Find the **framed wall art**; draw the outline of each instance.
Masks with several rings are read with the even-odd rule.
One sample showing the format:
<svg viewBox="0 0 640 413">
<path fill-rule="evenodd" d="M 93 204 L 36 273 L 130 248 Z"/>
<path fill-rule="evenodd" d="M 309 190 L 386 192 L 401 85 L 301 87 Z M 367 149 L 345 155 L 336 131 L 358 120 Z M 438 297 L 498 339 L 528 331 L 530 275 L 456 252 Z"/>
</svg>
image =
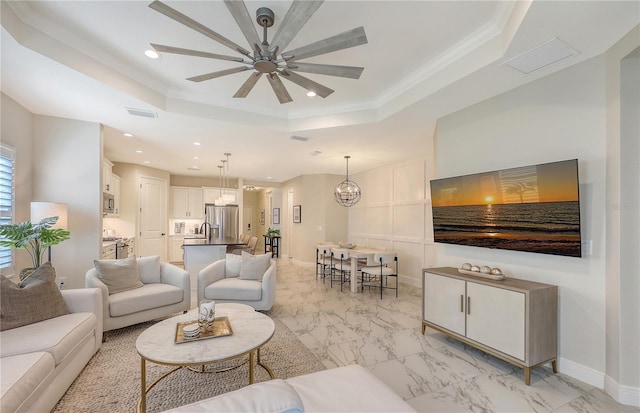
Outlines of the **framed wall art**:
<svg viewBox="0 0 640 413">
<path fill-rule="evenodd" d="M 272 223 L 275 224 L 280 224 L 280 208 L 274 208 L 273 210 L 272 219 Z"/>
<path fill-rule="evenodd" d="M 265 223 L 265 210 L 263 209 L 261 209 L 260 214 L 260 224 L 264 225 Z"/>
<path fill-rule="evenodd" d="M 293 208 L 293 223 L 301 223 L 301 205 L 294 205 Z"/>
</svg>

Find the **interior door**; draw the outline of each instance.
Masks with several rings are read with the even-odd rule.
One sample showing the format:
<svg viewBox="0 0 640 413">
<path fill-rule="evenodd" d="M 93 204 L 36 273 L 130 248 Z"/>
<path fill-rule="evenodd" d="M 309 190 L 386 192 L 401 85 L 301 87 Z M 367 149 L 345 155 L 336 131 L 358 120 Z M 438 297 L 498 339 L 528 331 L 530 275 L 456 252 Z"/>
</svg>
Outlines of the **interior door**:
<svg viewBox="0 0 640 413">
<path fill-rule="evenodd" d="M 163 179 L 147 177 L 140 177 L 140 193 L 139 228 L 140 242 L 139 247 L 138 256 L 147 256 L 160 255 L 160 261 L 167 261 L 167 239 L 166 235 L 167 217 L 167 182 Z"/>
</svg>

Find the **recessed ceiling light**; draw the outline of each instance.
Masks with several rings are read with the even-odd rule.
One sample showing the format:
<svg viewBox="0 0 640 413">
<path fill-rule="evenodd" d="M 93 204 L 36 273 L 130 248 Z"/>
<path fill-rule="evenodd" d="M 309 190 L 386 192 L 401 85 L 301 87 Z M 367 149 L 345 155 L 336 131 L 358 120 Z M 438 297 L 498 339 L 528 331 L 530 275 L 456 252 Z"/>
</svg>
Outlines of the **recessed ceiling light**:
<svg viewBox="0 0 640 413">
<path fill-rule="evenodd" d="M 136 150 L 135 152 L 139 154 L 142 154 L 144 152 L 141 150 Z"/>
<path fill-rule="evenodd" d="M 194 142 L 193 145 L 197 146 L 201 146 L 201 143 L 199 142 Z"/>
<path fill-rule="evenodd" d="M 123 133 L 124 136 L 129 137 L 133 137 L 133 134 L 129 133 Z"/>
<path fill-rule="evenodd" d="M 309 97 L 315 97 L 317 95 L 316 92 L 309 90 L 311 91 L 308 91 L 306 95 Z"/>
<path fill-rule="evenodd" d="M 269 180 L 273 178 L 270 176 L 266 178 L 269 179 Z"/>
<path fill-rule="evenodd" d="M 187 168 L 190 170 L 199 170 L 201 169 L 197 166 L 192 166 Z"/>
<path fill-rule="evenodd" d="M 155 51 L 150 49 L 148 51 L 147 49 L 144 53 L 146 56 L 152 59 L 157 59 L 161 56 Z"/>
<path fill-rule="evenodd" d="M 150 161 L 146 160 L 142 163 L 146 164 L 150 164 Z"/>
<path fill-rule="evenodd" d="M 197 156 L 193 156 L 194 161 L 195 160 L 199 160 L 200 158 Z"/>
</svg>

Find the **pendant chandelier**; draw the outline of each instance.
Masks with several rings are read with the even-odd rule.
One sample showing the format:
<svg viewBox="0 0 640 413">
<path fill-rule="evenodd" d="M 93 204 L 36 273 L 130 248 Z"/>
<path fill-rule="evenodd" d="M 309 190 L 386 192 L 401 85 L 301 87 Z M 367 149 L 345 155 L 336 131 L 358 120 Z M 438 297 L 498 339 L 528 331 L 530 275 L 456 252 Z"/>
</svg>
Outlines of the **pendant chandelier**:
<svg viewBox="0 0 640 413">
<path fill-rule="evenodd" d="M 219 180 L 219 197 L 215 201 L 215 205 L 226 205 L 235 203 L 235 196 L 227 191 L 230 189 L 230 166 L 229 157 L 232 153 L 224 153 L 226 159 L 221 160 L 221 165 L 218 165 L 220 175 Z"/>
<path fill-rule="evenodd" d="M 345 156 L 346 162 L 346 179 L 337 185 L 334 190 L 334 195 L 336 202 L 345 207 L 350 207 L 354 205 L 360 201 L 362 195 L 361 190 L 357 183 L 353 181 L 349 180 L 348 169 L 348 163 L 350 156 Z"/>
</svg>

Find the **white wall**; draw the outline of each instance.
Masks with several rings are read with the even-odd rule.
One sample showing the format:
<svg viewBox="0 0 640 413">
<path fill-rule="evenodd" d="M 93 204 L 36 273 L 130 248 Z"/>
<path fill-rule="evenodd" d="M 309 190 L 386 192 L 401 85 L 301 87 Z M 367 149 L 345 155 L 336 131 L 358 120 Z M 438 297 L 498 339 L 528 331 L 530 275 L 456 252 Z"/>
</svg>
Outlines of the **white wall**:
<svg viewBox="0 0 640 413">
<path fill-rule="evenodd" d="M 55 202 L 66 203 L 68 207 L 68 229 L 71 234 L 70 239 L 52 247 L 52 263 L 56 270 L 57 275 L 67 277 L 68 288 L 84 288 L 84 277 L 87 270 L 93 267 L 93 260 L 99 258 L 101 244 L 102 216 L 101 212 L 102 194 L 101 188 L 102 156 L 101 125 L 94 123 L 44 116 L 33 115 L 33 201 Z"/>
<path fill-rule="evenodd" d="M 640 356 L 637 350 L 640 338 L 640 305 L 637 300 L 640 295 L 640 283 L 638 275 L 638 255 L 640 216 L 640 202 L 638 198 L 638 148 L 638 136 L 640 127 L 638 123 L 638 60 L 640 40 L 640 25 L 636 27 L 606 52 L 607 74 L 607 120 L 606 139 L 607 173 L 606 256 L 606 372 L 605 387 L 608 393 L 618 400 L 628 404 L 640 405 Z"/>
<path fill-rule="evenodd" d="M 333 189 L 344 177 L 328 174 L 316 174 L 312 175 L 303 175 L 283 183 L 281 194 L 282 202 L 286 209 L 282 215 L 283 222 L 282 229 L 283 237 L 287 238 L 283 243 L 283 251 L 289 251 L 289 258 L 308 263 L 315 263 L 315 250 L 318 242 L 331 241 L 337 242 L 348 239 L 347 215 L 348 211 L 344 208 L 337 205 L 333 197 Z M 301 223 L 292 223 L 292 205 L 301 205 Z M 293 194 L 293 204 L 288 206 L 288 195 L 290 190 Z"/>
<path fill-rule="evenodd" d="M 577 258 L 439 244 L 437 248 L 438 265 L 457 266 L 467 261 L 502 268 L 505 273 L 511 276 L 559 286 L 559 367 L 561 371 L 603 388 L 605 365 L 605 282 L 606 278 L 605 229 L 605 211 L 607 191 L 606 156 L 606 107 L 605 58 L 601 56 L 569 68 L 441 119 L 438 126 L 436 159 L 438 178 L 567 159 L 578 158 L 581 202 L 581 223 L 583 240 L 593 240 L 593 255 Z"/>
<path fill-rule="evenodd" d="M 433 163 L 432 158 L 433 138 L 425 135 L 423 148 L 415 148 L 416 153 L 429 153 L 429 155 L 389 165 L 354 175 L 350 178 L 362 188 L 362 198 L 360 202 L 349 209 L 349 241 L 357 244 L 394 251 L 398 254 L 399 277 L 401 281 L 419 287 L 423 268 L 435 266 L 435 250 L 432 230 L 431 207 L 429 193 L 429 180 L 433 178 Z"/>
<path fill-rule="evenodd" d="M 640 389 L 640 299 L 640 272 L 640 257 L 638 253 L 640 246 L 640 162 L 640 105 L 640 49 L 636 49 L 633 57 L 625 58 L 621 65 L 622 77 L 621 100 L 621 201 L 620 208 L 621 220 L 624 224 L 621 228 L 621 260 L 620 321 L 622 333 L 620 351 L 622 355 L 619 382 Z"/>
<path fill-rule="evenodd" d="M 15 169 L 15 200 L 14 223 L 30 220 L 30 205 L 32 194 L 32 131 L 33 115 L 19 104 L 3 93 L 1 93 L 1 128 L 0 141 L 14 148 L 16 152 Z M 14 270 L 16 274 L 23 268 L 32 267 L 30 255 L 24 250 L 16 250 L 14 255 L 15 263 Z M 2 275 L 8 275 L 12 272 L 3 270 Z"/>
</svg>

